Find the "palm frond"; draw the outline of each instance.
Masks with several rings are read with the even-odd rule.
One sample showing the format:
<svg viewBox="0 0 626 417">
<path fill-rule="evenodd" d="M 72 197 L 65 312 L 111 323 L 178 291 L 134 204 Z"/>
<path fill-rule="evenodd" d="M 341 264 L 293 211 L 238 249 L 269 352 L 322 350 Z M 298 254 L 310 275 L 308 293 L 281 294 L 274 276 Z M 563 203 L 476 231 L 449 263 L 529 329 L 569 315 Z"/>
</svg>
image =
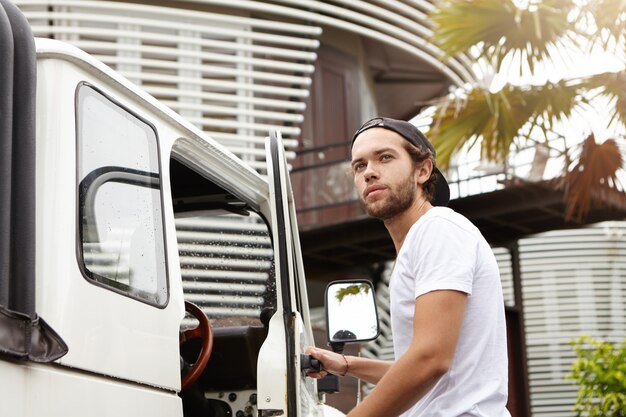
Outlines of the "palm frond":
<svg viewBox="0 0 626 417">
<path fill-rule="evenodd" d="M 513 143 L 517 138 L 528 139 L 522 132 L 522 128 L 529 123 L 540 124 L 542 129 L 547 130 L 559 121 L 564 120 L 572 114 L 573 109 L 581 104 L 578 84 L 566 81 L 538 86 L 528 86 L 524 87 L 510 86 L 496 93 L 478 87 L 468 92 L 463 99 L 445 97 L 435 104 L 437 108 L 432 130 L 429 135 L 437 151 L 437 162 L 443 167 L 447 167 L 453 154 L 458 151 L 467 143 L 480 143 L 482 156 L 488 160 L 503 162 L 509 154 Z"/>
<path fill-rule="evenodd" d="M 615 139 L 609 139 L 601 144 L 597 144 L 592 134 L 582 143 L 579 159 L 568 167 L 568 171 L 565 176 L 561 178 L 558 184 L 565 192 L 566 198 L 566 219 L 576 218 L 580 222 L 590 210 L 593 205 L 600 207 L 604 204 L 615 204 L 624 207 L 626 203 L 626 195 L 617 177 L 617 172 L 623 168 L 624 161 L 620 150 Z"/>
<path fill-rule="evenodd" d="M 572 116 L 574 109 L 585 104 L 585 100 L 581 93 L 581 85 L 579 80 L 570 80 L 566 79 L 553 83 L 548 83 L 539 86 L 523 87 L 519 89 L 520 99 L 521 104 L 533 105 L 533 115 L 539 117 L 550 126 L 553 126 L 559 122 L 564 122 Z"/>
<path fill-rule="evenodd" d="M 451 56 L 461 52 L 467 52 L 471 47 L 484 43 L 486 50 L 498 45 L 511 26 L 516 26 L 516 13 L 517 9 L 511 0 L 480 0 L 476 1 L 460 0 L 449 0 L 436 3 L 436 8 L 431 12 L 430 17 L 435 26 L 434 40 L 445 52 Z"/>
<path fill-rule="evenodd" d="M 600 44 L 603 48 L 607 49 L 611 41 L 618 47 L 624 48 L 626 41 L 626 0 L 590 0 L 581 7 L 581 14 L 580 19 L 583 20 L 588 31 L 587 36 L 593 43 Z M 590 32 L 588 28 L 593 28 Z"/>
<path fill-rule="evenodd" d="M 510 0 L 445 0 L 437 3 L 437 7 L 431 14 L 431 18 L 435 25 L 435 29 L 432 41 L 450 56 L 463 52 L 468 52 L 473 46 L 481 49 L 481 55 L 495 62 L 496 70 L 500 70 L 502 64 L 509 55 L 519 55 L 533 72 L 537 63 L 546 60 L 552 60 L 552 51 L 556 51 L 567 43 L 576 43 L 574 34 L 578 33 L 574 22 L 567 17 L 576 6 L 574 0 L 546 0 L 525 9 L 519 8 Z"/>
<path fill-rule="evenodd" d="M 615 104 L 610 109 L 610 122 L 616 120 L 626 127 L 626 70 L 614 73 L 602 73 L 585 78 L 581 80 L 581 88 L 588 90 L 598 90 L 600 94 L 607 96 Z"/>
</svg>

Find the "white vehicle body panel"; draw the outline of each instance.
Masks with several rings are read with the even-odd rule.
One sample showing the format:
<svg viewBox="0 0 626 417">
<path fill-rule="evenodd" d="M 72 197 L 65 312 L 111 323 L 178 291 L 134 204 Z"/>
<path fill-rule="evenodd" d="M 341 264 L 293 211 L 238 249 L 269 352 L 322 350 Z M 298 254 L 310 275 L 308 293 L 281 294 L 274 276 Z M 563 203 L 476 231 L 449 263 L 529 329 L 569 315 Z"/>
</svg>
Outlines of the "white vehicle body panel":
<svg viewBox="0 0 626 417">
<path fill-rule="evenodd" d="M 90 416 L 107 417 L 130 416 L 182 416 L 180 398 L 165 391 L 92 374 L 79 372 L 68 368 L 28 363 L 15 363 L 8 361 L 0 361 L 0 373 L 3 381 L 11 381 L 7 384 L 2 384 L 2 398 L 11 399 L 0 401 L 0 415 L 9 417 L 31 417 L 35 416 L 58 417 L 75 417 Z"/>
</svg>

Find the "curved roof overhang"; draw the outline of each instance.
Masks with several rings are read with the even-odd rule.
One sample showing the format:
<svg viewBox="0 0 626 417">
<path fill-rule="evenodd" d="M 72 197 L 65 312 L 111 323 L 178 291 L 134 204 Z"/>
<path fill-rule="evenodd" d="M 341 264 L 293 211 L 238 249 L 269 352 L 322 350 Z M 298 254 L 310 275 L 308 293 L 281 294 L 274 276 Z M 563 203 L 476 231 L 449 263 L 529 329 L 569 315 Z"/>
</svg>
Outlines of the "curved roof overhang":
<svg viewBox="0 0 626 417">
<path fill-rule="evenodd" d="M 471 68 L 471 61 L 465 54 L 447 58 L 445 53 L 429 40 L 432 33 L 432 25 L 426 13 L 435 7 L 429 2 L 424 0 L 412 0 L 409 4 L 393 0 L 377 0 L 368 2 L 360 0 L 334 0 L 330 1 L 300 0 L 277 0 L 271 3 L 247 0 L 191 0 L 194 2 L 242 9 L 255 12 L 277 15 L 311 23 L 315 25 L 332 27 L 359 35 L 366 38 L 405 52 L 434 68 L 450 80 L 451 84 L 459 86 L 475 81 L 476 77 Z"/>
</svg>

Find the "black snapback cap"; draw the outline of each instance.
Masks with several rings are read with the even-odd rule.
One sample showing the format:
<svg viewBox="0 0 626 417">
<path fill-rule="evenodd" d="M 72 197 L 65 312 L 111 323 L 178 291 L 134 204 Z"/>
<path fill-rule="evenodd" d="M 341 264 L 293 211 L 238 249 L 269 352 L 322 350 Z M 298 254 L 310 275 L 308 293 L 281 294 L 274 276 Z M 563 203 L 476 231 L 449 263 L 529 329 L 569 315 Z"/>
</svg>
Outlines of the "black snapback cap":
<svg viewBox="0 0 626 417">
<path fill-rule="evenodd" d="M 367 121 L 357 130 L 353 136 L 351 144 L 353 145 L 357 137 L 366 130 L 373 128 L 382 128 L 393 131 L 401 136 L 417 148 L 429 150 L 436 158 L 436 152 L 433 146 L 419 129 L 412 124 L 406 121 L 381 117 L 377 117 Z M 436 206 L 447 206 L 450 198 L 450 191 L 448 183 L 438 168 L 435 167 L 433 174 L 435 177 L 435 192 L 431 203 Z"/>
</svg>

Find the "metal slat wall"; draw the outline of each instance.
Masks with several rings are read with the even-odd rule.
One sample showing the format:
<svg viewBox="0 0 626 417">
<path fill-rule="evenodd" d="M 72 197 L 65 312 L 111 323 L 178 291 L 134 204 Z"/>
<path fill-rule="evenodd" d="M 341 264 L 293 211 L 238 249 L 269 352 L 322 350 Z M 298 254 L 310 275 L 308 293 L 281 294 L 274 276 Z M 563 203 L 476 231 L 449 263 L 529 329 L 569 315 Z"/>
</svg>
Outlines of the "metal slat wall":
<svg viewBox="0 0 626 417">
<path fill-rule="evenodd" d="M 426 13 L 434 8 L 430 0 L 411 0 L 407 1 L 391 0 L 329 0 L 325 1 L 309 0 L 275 0 L 271 2 L 244 0 L 190 0 L 196 3 L 211 5 L 223 5 L 244 10 L 261 12 L 311 22 L 316 25 L 332 27 L 382 42 L 403 50 L 431 65 L 446 75 L 456 86 L 461 86 L 465 83 L 476 81 L 476 76 L 472 69 L 472 62 L 466 55 L 460 55 L 450 58 L 428 40 L 432 33 L 432 25 Z"/>
<path fill-rule="evenodd" d="M 381 277 L 381 281 L 376 288 L 376 301 L 378 309 L 378 313 L 380 329 L 380 336 L 376 339 L 364 345 L 361 350 L 361 355 L 364 357 L 375 358 L 385 360 L 394 360 L 394 355 L 392 338 L 389 297 L 389 281 L 394 263 L 392 262 L 387 262 Z M 368 384 L 364 386 L 364 391 L 368 392 L 374 387 Z"/>
<path fill-rule="evenodd" d="M 496 258 L 499 268 L 505 306 L 515 307 L 515 300 L 511 254 L 508 249 L 497 247 L 492 248 L 492 249 Z"/>
<path fill-rule="evenodd" d="M 264 138 L 270 130 L 280 127 L 288 149 L 295 149 L 305 107 L 304 100 L 308 97 L 319 41 L 315 39 L 321 32 L 320 27 L 232 15 L 118 2 L 75 0 L 57 0 L 41 1 L 18 0 L 17 4 L 29 20 L 36 36 L 54 38 L 76 45 L 110 66 L 211 135 L 260 172 L 265 170 Z M 287 151 L 288 158 L 295 158 L 294 151 Z"/>
<path fill-rule="evenodd" d="M 522 283 L 527 347 L 531 408 L 533 417 L 546 416 L 557 417 L 571 416 L 576 399 L 577 387 L 563 377 L 569 373 L 575 356 L 567 342 L 581 335 L 587 335 L 618 343 L 626 338 L 626 222 L 609 222 L 582 229 L 551 232 L 520 241 Z"/>
<path fill-rule="evenodd" d="M 360 350 L 360 355 L 364 357 L 391 361 L 395 358 L 393 346 L 390 311 L 390 303 L 389 282 L 393 268 L 395 262 L 387 262 L 381 276 L 381 280 L 376 289 L 376 300 L 378 311 L 380 330 L 380 334 L 378 338 L 362 346 Z M 368 395 L 374 388 L 374 384 L 365 383 L 360 387 L 364 395 Z"/>
<path fill-rule="evenodd" d="M 197 304 L 212 320 L 221 319 L 218 325 L 233 324 L 225 318 L 247 318 L 250 322 L 258 321 L 263 307 L 276 306 L 270 301 L 275 293 L 273 277 L 273 252 L 267 227 L 258 216 L 251 213 L 250 217 L 243 218 L 238 216 L 178 218 L 176 222 L 178 245 L 185 298 Z"/>
</svg>

